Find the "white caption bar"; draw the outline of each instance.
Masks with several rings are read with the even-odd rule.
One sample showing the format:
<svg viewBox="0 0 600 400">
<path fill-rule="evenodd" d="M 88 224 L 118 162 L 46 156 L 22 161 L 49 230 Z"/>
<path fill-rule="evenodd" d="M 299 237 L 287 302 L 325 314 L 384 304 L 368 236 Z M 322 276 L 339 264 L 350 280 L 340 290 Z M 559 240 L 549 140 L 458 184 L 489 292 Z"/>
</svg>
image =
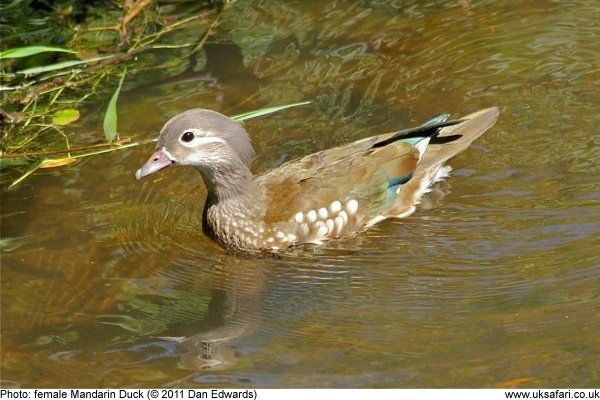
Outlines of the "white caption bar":
<svg viewBox="0 0 600 400">
<path fill-rule="evenodd" d="M 227 389 L 0 389 L 0 399 L 46 399 L 50 400 L 55 399 L 250 399 L 252 400 L 257 398 L 257 391 L 252 389 L 237 390 Z"/>
<path fill-rule="evenodd" d="M 595 399 L 600 400 L 600 389 L 594 389 L 359 389 L 355 390 L 347 389 L 0 389 L 0 399 L 132 399 L 159 399 L 163 400 L 196 399 L 212 399 L 221 400 L 228 399 L 275 400 L 286 399 L 334 400 L 340 398 L 345 400 L 360 399 L 402 399 L 419 400 L 442 399 L 446 400 L 513 399 Z"/>
</svg>

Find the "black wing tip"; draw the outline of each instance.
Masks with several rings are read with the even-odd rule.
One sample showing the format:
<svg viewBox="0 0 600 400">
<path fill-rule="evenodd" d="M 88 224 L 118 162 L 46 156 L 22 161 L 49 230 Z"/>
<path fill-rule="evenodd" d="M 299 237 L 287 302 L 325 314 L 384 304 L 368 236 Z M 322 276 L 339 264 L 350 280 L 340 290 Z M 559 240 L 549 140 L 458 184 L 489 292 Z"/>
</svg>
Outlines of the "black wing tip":
<svg viewBox="0 0 600 400">
<path fill-rule="evenodd" d="M 401 131 L 389 138 L 380 142 L 375 143 L 371 148 L 376 148 L 385 146 L 395 141 L 420 137 L 427 137 L 431 138 L 431 143 L 438 144 L 448 143 L 458 139 L 463 135 L 450 135 L 439 138 L 438 136 L 442 128 L 459 124 L 465 122 L 465 119 L 454 119 L 452 120 L 443 120 L 439 122 L 427 123 L 418 127 L 408 129 Z"/>
<path fill-rule="evenodd" d="M 455 135 L 441 136 L 437 136 L 433 137 L 430 141 L 430 144 L 444 144 L 452 142 L 461 138 L 464 135 L 457 134 L 453 134 Z"/>
</svg>

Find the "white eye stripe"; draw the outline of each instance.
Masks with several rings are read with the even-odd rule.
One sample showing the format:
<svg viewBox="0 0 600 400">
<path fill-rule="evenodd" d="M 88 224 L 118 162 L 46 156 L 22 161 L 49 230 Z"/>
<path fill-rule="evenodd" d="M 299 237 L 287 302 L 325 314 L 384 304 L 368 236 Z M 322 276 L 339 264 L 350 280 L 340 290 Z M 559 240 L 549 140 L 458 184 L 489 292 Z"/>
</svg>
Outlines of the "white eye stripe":
<svg viewBox="0 0 600 400">
<path fill-rule="evenodd" d="M 201 144 L 218 143 L 225 143 L 225 141 L 219 138 L 212 136 L 208 136 L 204 137 L 200 137 L 196 139 L 197 144 Z"/>
<path fill-rule="evenodd" d="M 192 140 L 187 142 L 182 140 L 182 137 L 179 138 L 179 142 L 183 145 L 187 147 L 195 147 L 205 145 L 211 143 L 225 143 L 224 140 L 214 136 L 206 136 L 203 133 L 201 137 L 196 134 Z"/>
</svg>

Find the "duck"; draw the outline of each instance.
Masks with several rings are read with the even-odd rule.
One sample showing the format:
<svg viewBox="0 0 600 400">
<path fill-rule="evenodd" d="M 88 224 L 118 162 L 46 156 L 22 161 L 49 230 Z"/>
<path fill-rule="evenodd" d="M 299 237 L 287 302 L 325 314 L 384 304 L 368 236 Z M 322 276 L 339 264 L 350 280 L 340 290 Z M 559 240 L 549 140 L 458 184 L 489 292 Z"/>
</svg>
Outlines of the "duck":
<svg viewBox="0 0 600 400">
<path fill-rule="evenodd" d="M 449 119 L 449 114 L 440 114 L 413 128 L 372 136 L 292 160 L 260 174 L 253 174 L 251 167 L 255 154 L 250 137 L 242 124 L 216 111 L 198 108 L 185 111 L 167 121 L 160 132 L 155 151 L 135 174 L 138 180 L 171 166 L 189 166 L 198 170 L 207 188 L 207 193 L 202 214 L 202 230 L 210 238 L 229 250 L 251 253 L 275 252 L 282 253 L 299 246 L 352 237 L 388 218 L 405 218 L 414 213 L 421 199 L 433 185 L 449 176 L 451 167 L 445 163 L 454 156 L 469 147 L 471 143 L 496 123 L 499 113 L 498 107 L 483 109 L 458 119 Z"/>
</svg>

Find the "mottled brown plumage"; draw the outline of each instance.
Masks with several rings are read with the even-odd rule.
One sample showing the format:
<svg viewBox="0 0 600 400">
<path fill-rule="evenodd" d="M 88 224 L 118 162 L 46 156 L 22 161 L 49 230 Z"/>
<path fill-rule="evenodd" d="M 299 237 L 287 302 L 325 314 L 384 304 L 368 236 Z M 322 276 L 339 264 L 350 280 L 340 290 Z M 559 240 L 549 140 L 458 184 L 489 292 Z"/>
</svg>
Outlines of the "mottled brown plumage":
<svg viewBox="0 0 600 400">
<path fill-rule="evenodd" d="M 305 243 L 319 243 L 324 240 L 353 235 L 386 218 L 408 216 L 413 212 L 421 197 L 432 184 L 446 176 L 450 168 L 443 165 L 447 160 L 462 150 L 494 124 L 499 113 L 495 107 L 474 113 L 456 121 L 446 121 L 447 116 L 439 116 L 419 127 L 397 133 L 374 136 L 342 146 L 312 154 L 290 162 L 258 176 L 253 176 L 249 169 L 254 153 L 248 135 L 240 124 L 214 111 L 198 109 L 186 111 L 167 122 L 161 132 L 155 153 L 136 173 L 137 179 L 170 165 L 188 165 L 196 167 L 202 175 L 208 189 L 208 195 L 203 214 L 203 228 L 206 233 L 226 247 L 249 252 L 282 251 L 294 245 Z"/>
</svg>

